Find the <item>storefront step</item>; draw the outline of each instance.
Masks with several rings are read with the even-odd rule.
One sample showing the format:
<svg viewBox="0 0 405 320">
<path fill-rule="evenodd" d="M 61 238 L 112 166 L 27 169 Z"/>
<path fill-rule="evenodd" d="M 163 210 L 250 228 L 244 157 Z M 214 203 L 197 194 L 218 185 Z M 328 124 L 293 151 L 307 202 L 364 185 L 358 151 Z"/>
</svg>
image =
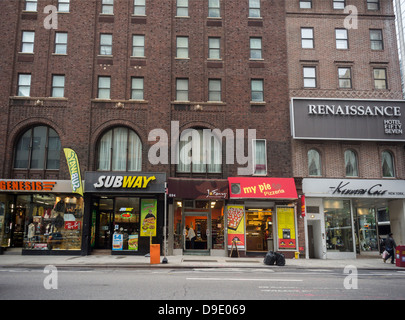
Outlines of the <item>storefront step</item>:
<svg viewBox="0 0 405 320">
<path fill-rule="evenodd" d="M 185 255 L 202 256 L 209 256 L 210 254 L 210 252 L 209 251 L 193 250 L 185 250 L 183 254 Z"/>
</svg>

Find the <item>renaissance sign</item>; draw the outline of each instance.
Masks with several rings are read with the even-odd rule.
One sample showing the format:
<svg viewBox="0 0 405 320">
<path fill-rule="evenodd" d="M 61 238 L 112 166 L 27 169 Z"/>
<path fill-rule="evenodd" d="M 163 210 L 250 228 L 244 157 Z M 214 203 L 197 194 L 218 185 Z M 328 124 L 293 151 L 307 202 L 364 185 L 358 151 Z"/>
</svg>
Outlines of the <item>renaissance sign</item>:
<svg viewBox="0 0 405 320">
<path fill-rule="evenodd" d="M 291 105 L 291 109 L 292 135 L 294 139 L 338 140 L 358 140 L 381 141 L 405 141 L 405 131 L 403 127 L 405 123 L 405 101 L 401 100 L 349 100 L 327 99 L 292 98 Z"/>
</svg>

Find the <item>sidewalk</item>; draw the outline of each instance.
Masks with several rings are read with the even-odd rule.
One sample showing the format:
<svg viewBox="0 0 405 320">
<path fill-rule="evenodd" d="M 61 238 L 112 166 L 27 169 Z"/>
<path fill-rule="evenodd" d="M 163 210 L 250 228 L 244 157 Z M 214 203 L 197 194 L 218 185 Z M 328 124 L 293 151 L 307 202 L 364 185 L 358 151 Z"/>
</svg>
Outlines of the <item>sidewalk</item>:
<svg viewBox="0 0 405 320">
<path fill-rule="evenodd" d="M 79 256 L 32 256 L 22 255 L 17 251 L 12 251 L 0 256 L 0 268 L 42 268 L 48 265 L 53 265 L 57 267 L 76 268 L 276 268 L 280 269 L 285 268 L 316 269 L 342 269 L 350 265 L 362 269 L 389 270 L 405 271 L 405 268 L 397 267 L 389 262 L 383 263 L 382 259 L 377 256 L 360 256 L 356 259 L 344 260 L 297 259 L 286 259 L 286 265 L 282 267 L 276 265 L 272 266 L 265 265 L 262 258 L 243 257 L 243 258 L 218 257 L 210 256 L 191 256 L 187 255 L 177 256 L 167 256 L 168 263 L 164 264 L 150 264 L 150 258 L 142 256 L 99 255 Z M 162 255 L 160 261 L 164 258 Z"/>
</svg>

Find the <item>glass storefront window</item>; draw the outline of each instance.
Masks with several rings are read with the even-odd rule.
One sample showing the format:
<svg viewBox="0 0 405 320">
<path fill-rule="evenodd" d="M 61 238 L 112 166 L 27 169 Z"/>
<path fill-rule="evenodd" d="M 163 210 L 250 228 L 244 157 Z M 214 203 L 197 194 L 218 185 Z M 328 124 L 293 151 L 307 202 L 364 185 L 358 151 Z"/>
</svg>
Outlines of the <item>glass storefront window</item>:
<svg viewBox="0 0 405 320">
<path fill-rule="evenodd" d="M 140 228 L 140 198 L 119 198 L 117 197 L 115 201 L 114 222 L 114 234 L 118 234 L 122 235 L 122 250 L 138 251 L 138 244 Z"/>
<path fill-rule="evenodd" d="M 81 250 L 82 230 L 83 224 L 84 202 L 82 197 L 68 196 L 57 196 L 53 194 L 36 194 L 25 196 L 17 196 L 15 219 L 15 224 L 13 236 L 13 242 L 16 247 L 21 240 L 24 249 L 33 250 Z"/>
<path fill-rule="evenodd" d="M 173 229 L 174 238 L 173 249 L 191 249 L 187 226 L 192 227 L 196 237 L 194 249 L 200 249 L 204 250 L 215 249 L 219 249 L 223 250 L 225 248 L 224 229 L 224 202 L 222 201 L 182 200 L 174 201 L 174 214 Z"/>
<path fill-rule="evenodd" d="M 352 224 L 350 202 L 349 200 L 324 200 L 325 230 L 326 228 L 326 244 L 328 252 L 353 252 L 353 239 Z"/>
<path fill-rule="evenodd" d="M 357 208 L 357 228 L 358 232 L 356 241 L 359 246 L 361 251 L 378 251 L 377 229 L 376 223 L 375 208 Z"/>
</svg>

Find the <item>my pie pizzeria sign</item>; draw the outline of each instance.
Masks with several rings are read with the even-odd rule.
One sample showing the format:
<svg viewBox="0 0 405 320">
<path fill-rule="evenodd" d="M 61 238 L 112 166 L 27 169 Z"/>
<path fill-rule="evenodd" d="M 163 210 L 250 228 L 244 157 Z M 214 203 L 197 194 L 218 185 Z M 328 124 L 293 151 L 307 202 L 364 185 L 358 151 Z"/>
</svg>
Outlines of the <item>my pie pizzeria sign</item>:
<svg viewBox="0 0 405 320">
<path fill-rule="evenodd" d="M 340 140 L 399 141 L 405 141 L 405 131 L 403 127 L 405 124 L 405 101 L 401 100 L 352 100 L 322 99 L 292 98 L 291 107 L 292 134 L 295 139 Z"/>
</svg>

